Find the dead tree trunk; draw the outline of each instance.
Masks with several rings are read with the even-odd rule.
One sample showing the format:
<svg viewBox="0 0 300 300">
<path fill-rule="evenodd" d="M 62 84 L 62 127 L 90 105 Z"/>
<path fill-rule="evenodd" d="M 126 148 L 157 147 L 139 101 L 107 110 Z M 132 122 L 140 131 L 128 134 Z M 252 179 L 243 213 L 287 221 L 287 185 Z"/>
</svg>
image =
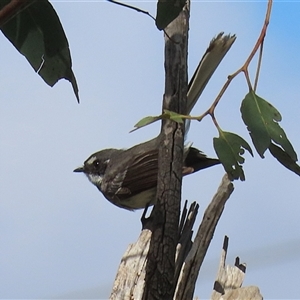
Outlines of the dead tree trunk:
<svg viewBox="0 0 300 300">
<path fill-rule="evenodd" d="M 157 194 L 157 201 L 149 220 L 152 233 L 146 268 L 145 287 L 143 297 L 144 300 L 172 300 L 176 285 L 174 281 L 175 267 L 175 258 L 176 248 L 178 241 L 178 227 L 180 214 L 182 171 L 184 132 L 184 124 L 180 124 L 170 120 L 164 120 L 162 124 L 158 163 L 159 163 Z M 168 25 L 166 29 L 165 42 L 165 91 L 163 99 L 163 109 L 183 114 L 186 114 L 187 84 L 187 36 L 189 13 L 186 6 L 176 19 Z"/>
<path fill-rule="evenodd" d="M 233 186 L 226 174 L 225 175 L 212 201 L 206 210 L 194 242 L 193 244 L 191 238 L 193 233 L 192 229 L 198 210 L 198 205 L 193 203 L 189 211 L 184 209 L 179 227 L 177 227 L 180 234 L 177 246 L 176 259 L 174 278 L 176 292 L 173 299 L 181 299 L 188 300 L 193 298 L 193 293 L 199 270 L 211 240 L 218 221 L 223 211 L 226 202 L 233 190 Z M 142 299 L 145 284 L 146 264 L 152 232 L 148 229 L 143 229 L 137 242 L 129 247 L 123 257 L 117 274 L 110 298 L 112 300 L 121 300 Z"/>
<path fill-rule="evenodd" d="M 249 300 L 262 300 L 263 298 L 260 293 L 259 288 L 255 286 L 241 287 L 243 282 L 246 270 L 246 263 L 240 263 L 239 257 L 236 258 L 234 266 L 225 265 L 228 247 L 228 237 L 225 235 L 218 272 L 216 280 L 214 284 L 214 289 L 211 298 L 211 300 Z"/>
<path fill-rule="evenodd" d="M 180 238 L 177 246 L 176 257 L 175 277 L 176 287 L 174 300 L 192 300 L 196 282 L 200 268 L 212 238 L 219 219 L 224 209 L 226 202 L 229 198 L 233 190 L 233 186 L 226 174 L 222 180 L 217 192 L 210 203 L 205 212 L 193 243 L 191 237 L 193 232 L 192 229 L 198 210 L 198 204 L 193 203 L 188 211 L 184 208 L 179 226 Z M 116 277 L 111 295 L 109 300 L 137 300 L 142 299 L 144 290 L 147 258 L 152 232 L 148 229 L 143 229 L 137 242 L 129 246 L 123 257 Z M 245 264 L 240 264 L 238 257 L 234 267 L 225 266 L 228 243 L 228 238 L 225 236 L 217 278 L 214 285 L 214 289 L 211 299 L 214 300 L 224 299 L 237 300 L 263 300 L 258 288 L 254 286 L 246 287 L 241 287 L 246 269 Z"/>
</svg>

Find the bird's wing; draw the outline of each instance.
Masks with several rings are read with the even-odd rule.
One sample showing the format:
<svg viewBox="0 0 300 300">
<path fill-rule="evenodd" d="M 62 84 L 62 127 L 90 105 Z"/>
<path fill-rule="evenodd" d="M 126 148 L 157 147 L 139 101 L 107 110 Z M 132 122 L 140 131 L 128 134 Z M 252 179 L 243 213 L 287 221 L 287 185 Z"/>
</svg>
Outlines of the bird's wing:
<svg viewBox="0 0 300 300">
<path fill-rule="evenodd" d="M 136 195 L 146 190 L 150 189 L 155 188 L 157 184 L 158 162 L 158 149 L 156 149 L 151 151 L 137 155 L 134 155 L 128 162 L 127 167 L 124 171 L 120 169 L 116 173 L 115 171 L 116 176 L 109 178 L 102 184 L 102 188 L 104 188 L 106 193 L 112 196 L 116 195 L 120 200 L 127 198 L 127 197 Z"/>
<path fill-rule="evenodd" d="M 129 198 L 151 189 L 155 189 L 157 185 L 158 165 L 158 148 L 145 152 L 135 153 L 130 157 L 128 153 L 122 152 L 118 158 L 119 166 L 112 166 L 108 165 L 101 186 L 101 190 L 112 202 L 115 196 L 121 201 Z M 185 162 L 182 171 L 183 176 L 196 172 L 200 170 L 220 163 L 219 160 L 208 158 L 202 152 L 195 148 L 188 146 L 188 153 L 185 158 Z"/>
</svg>

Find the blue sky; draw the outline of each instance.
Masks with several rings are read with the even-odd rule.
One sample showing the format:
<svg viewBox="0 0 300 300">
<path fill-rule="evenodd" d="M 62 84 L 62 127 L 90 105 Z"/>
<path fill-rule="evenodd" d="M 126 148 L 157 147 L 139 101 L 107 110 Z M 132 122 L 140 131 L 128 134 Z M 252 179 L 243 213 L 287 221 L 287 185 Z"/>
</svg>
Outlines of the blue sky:
<svg viewBox="0 0 300 300">
<path fill-rule="evenodd" d="M 159 123 L 129 134 L 136 121 L 147 115 L 159 114 L 164 87 L 163 50 L 163 36 L 155 27 L 152 20 L 141 14 L 101 1 L 52 1 L 53 5 L 59 15 L 70 44 L 74 71 L 78 82 L 81 104 L 77 104 L 70 83 L 61 80 L 54 88 L 47 87 L 27 62 L 1 34 L 0 37 L 1 68 L 0 113 L 0 255 L 0 298 L 107 298 L 121 258 L 128 245 L 136 240 L 139 234 L 141 211 L 129 212 L 113 206 L 82 176 L 71 172 L 92 153 L 101 149 L 113 147 L 119 148 L 128 147 L 154 137 L 159 132 Z M 246 182 L 235 182 L 235 190 L 226 207 L 218 226 L 199 277 L 195 294 L 202 299 L 209 298 L 217 269 L 224 235 L 230 236 L 228 263 L 233 263 L 236 256 L 248 264 L 244 285 L 257 285 L 266 299 L 299 299 L 300 236 L 299 232 L 300 196 L 299 177 L 285 169 L 267 153 L 264 160 L 245 154 Z M 270 102 L 282 113 L 283 120 L 281 124 L 300 156 L 299 128 L 300 60 L 298 52 L 300 40 L 300 2 L 275 1 L 269 29 L 265 42 L 263 63 L 257 93 Z M 215 2 L 193 1 L 191 9 L 189 56 L 189 75 L 191 76 L 212 37 L 221 31 L 237 34 L 237 40 L 208 85 L 193 113 L 199 115 L 210 105 L 228 76 L 240 67 L 250 52 L 260 32 L 265 14 L 266 2 Z M 217 109 L 216 113 L 220 126 L 225 130 L 234 132 L 242 136 L 250 143 L 250 138 L 240 116 L 240 104 L 247 91 L 247 84 L 241 75 L 233 81 Z M 184 179 L 183 198 L 200 203 L 199 222 L 224 173 L 223 167 L 215 167 Z M 208 117 L 200 123 L 192 123 L 188 139 L 210 156 L 215 156 L 211 139 L 218 134 Z M 155 14 L 156 3 L 152 1 L 130 2 Z"/>
</svg>

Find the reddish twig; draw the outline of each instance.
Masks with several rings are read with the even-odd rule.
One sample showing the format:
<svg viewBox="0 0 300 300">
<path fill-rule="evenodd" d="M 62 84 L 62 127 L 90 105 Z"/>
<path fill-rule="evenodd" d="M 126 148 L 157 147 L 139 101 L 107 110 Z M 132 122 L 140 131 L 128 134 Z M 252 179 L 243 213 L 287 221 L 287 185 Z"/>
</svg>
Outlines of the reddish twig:
<svg viewBox="0 0 300 300">
<path fill-rule="evenodd" d="M 256 89 L 258 78 L 259 70 L 261 65 L 262 47 L 269 23 L 273 0 L 269 0 L 265 19 L 263 27 L 255 45 L 253 49 L 242 67 L 235 72 L 231 75 L 229 75 L 227 80 L 216 98 L 208 110 L 198 117 L 193 117 L 190 119 L 196 119 L 200 121 L 207 115 L 211 116 L 215 124 L 214 112 L 221 98 L 225 92 L 231 82 L 239 73 L 243 72 L 246 78 L 247 83 L 250 90 L 252 87 L 248 71 L 248 67 L 254 56 L 260 47 L 261 48 L 259 60 L 258 67 L 255 80 L 255 87 Z"/>
</svg>

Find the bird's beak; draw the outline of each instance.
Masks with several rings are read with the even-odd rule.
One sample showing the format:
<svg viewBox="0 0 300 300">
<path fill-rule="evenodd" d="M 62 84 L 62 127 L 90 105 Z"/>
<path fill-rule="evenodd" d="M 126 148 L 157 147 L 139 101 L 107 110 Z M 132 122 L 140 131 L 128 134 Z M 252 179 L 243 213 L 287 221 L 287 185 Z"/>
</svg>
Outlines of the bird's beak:
<svg viewBox="0 0 300 300">
<path fill-rule="evenodd" d="M 73 172 L 84 172 L 84 167 L 82 166 L 80 167 L 79 167 L 73 170 Z"/>
</svg>

